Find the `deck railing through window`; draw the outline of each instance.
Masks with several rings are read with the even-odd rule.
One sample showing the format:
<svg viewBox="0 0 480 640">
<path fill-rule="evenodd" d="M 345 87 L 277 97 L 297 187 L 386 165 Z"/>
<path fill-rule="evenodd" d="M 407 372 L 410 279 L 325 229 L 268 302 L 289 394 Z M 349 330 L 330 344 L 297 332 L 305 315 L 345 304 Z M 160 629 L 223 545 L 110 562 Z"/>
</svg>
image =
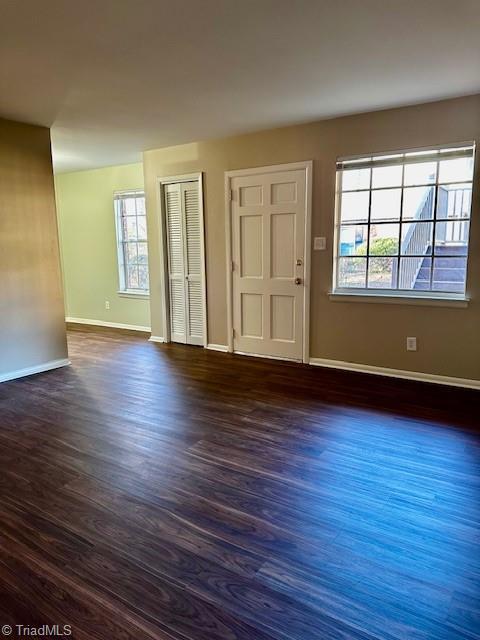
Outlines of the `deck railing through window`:
<svg viewBox="0 0 480 640">
<path fill-rule="evenodd" d="M 408 256 L 415 256 L 408 260 L 399 275 L 399 288 L 408 290 L 413 288 L 425 256 L 431 248 L 431 225 L 425 224 L 417 224 L 418 221 L 430 219 L 431 211 L 433 210 L 435 194 L 435 186 L 428 189 L 415 214 L 414 220 L 411 225 L 401 244 L 401 254 Z"/>
</svg>

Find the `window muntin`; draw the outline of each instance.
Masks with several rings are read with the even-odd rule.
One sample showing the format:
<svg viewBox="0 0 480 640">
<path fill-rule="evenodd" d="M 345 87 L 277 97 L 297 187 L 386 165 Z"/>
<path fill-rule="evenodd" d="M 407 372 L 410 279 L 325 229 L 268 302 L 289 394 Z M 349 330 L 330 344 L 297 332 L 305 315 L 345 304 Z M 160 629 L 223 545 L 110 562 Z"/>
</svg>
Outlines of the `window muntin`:
<svg viewBox="0 0 480 640">
<path fill-rule="evenodd" d="M 388 155 L 337 161 L 337 202 L 338 212 L 336 232 L 337 239 L 334 290 L 341 293 L 348 292 L 358 293 L 362 290 L 378 294 L 392 292 L 410 296 L 435 295 L 456 297 L 465 294 L 474 158 L 474 144 L 454 147 L 396 153 Z"/>
<path fill-rule="evenodd" d="M 143 293 L 148 294 L 149 288 L 147 229 L 144 191 L 115 192 L 114 202 L 116 221 L 119 277 L 119 288 L 120 292 Z"/>
</svg>

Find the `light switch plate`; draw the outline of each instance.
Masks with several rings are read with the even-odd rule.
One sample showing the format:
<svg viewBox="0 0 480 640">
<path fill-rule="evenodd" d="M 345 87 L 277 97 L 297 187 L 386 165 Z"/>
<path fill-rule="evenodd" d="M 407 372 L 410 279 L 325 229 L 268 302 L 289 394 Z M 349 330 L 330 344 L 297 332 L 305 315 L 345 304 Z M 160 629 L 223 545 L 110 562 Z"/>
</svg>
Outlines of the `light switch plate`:
<svg viewBox="0 0 480 640">
<path fill-rule="evenodd" d="M 314 240 L 314 250 L 318 251 L 319 250 L 325 250 L 326 248 L 326 238 L 324 237 L 315 237 Z"/>
</svg>

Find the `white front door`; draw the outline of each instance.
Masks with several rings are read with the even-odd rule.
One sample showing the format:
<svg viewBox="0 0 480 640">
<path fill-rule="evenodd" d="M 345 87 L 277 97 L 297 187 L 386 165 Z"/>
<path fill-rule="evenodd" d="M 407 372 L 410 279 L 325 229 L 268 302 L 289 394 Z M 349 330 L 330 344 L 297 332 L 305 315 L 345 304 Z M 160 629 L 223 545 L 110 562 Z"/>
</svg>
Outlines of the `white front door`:
<svg viewBox="0 0 480 640">
<path fill-rule="evenodd" d="M 231 202 L 232 253 L 233 341 L 234 351 L 302 361 L 303 346 L 305 288 L 306 214 L 307 210 L 306 169 L 296 169 L 291 170 L 266 171 L 231 177 Z"/>
</svg>

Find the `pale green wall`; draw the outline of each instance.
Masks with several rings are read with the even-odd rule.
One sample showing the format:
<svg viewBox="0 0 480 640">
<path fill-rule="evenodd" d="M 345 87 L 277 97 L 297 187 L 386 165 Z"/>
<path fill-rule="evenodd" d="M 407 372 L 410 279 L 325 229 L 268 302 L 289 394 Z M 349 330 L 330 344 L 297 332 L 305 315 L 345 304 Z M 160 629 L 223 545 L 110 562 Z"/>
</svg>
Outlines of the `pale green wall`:
<svg viewBox="0 0 480 640">
<path fill-rule="evenodd" d="M 149 327 L 150 323 L 149 299 L 129 299 L 119 295 L 115 223 L 113 203 L 113 191 L 143 188 L 143 164 L 139 163 L 100 169 L 60 174 L 55 177 L 55 182 L 65 296 L 66 317 L 87 319 Z M 110 301 L 110 310 L 105 309 L 105 300 Z"/>
</svg>

